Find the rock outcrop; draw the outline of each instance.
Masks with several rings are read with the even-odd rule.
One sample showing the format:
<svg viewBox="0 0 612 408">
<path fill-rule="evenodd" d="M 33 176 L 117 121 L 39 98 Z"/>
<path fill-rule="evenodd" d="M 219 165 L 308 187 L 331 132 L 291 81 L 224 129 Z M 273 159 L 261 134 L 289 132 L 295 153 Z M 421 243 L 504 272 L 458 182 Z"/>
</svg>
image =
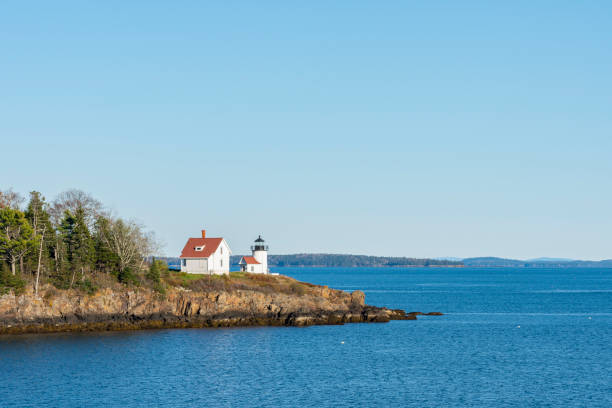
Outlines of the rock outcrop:
<svg viewBox="0 0 612 408">
<path fill-rule="evenodd" d="M 267 325 L 305 326 L 310 325 L 367 322 L 387 322 L 391 320 L 416 320 L 416 313 L 407 314 L 402 310 L 394 310 L 366 305 L 364 292 L 358 291 L 349 293 L 320 286 L 311 285 L 309 291 L 305 294 L 271 293 L 253 290 L 224 290 L 196 291 L 178 287 L 170 287 L 165 295 L 143 288 L 129 288 L 101 289 L 91 296 L 72 290 L 58 290 L 48 287 L 41 291 L 42 296 L 36 296 L 31 292 L 20 295 L 6 294 L 0 297 L 0 334 L 11 334 L 40 332 L 120 330 L 156 328 L 216 327 Z"/>
</svg>

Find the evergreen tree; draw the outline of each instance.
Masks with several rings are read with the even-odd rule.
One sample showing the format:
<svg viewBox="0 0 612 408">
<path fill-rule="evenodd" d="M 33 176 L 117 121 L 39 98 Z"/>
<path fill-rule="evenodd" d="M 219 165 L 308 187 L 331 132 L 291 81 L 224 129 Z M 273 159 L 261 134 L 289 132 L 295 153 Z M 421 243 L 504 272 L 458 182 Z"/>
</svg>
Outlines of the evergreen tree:
<svg viewBox="0 0 612 408">
<path fill-rule="evenodd" d="M 61 232 L 66 251 L 66 256 L 69 264 L 69 268 L 72 273 L 69 287 L 72 287 L 77 272 L 81 273 L 81 280 L 83 280 L 86 272 L 90 271 L 93 263 L 94 253 L 93 241 L 85 220 L 85 214 L 82 208 L 78 207 L 74 214 L 67 210 L 64 218 L 61 224 Z"/>
<path fill-rule="evenodd" d="M 33 229 L 33 236 L 39 235 L 43 228 L 50 225 L 50 216 L 47 210 L 48 205 L 47 204 L 44 197 L 38 191 L 32 191 L 30 194 L 30 200 L 26 210 L 25 215 Z M 45 229 L 50 231 L 50 227 Z"/>
<path fill-rule="evenodd" d="M 119 271 L 119 257 L 110 249 L 105 240 L 104 234 L 108 234 L 109 219 L 100 215 L 96 221 L 95 226 L 95 231 L 93 236 L 94 256 L 95 261 L 94 262 L 96 270 L 102 272 L 117 275 Z"/>
<path fill-rule="evenodd" d="M 146 274 L 146 278 L 155 283 L 160 283 L 162 274 L 167 273 L 168 269 L 167 265 L 164 261 L 160 260 L 153 259 L 149 269 Z"/>
<path fill-rule="evenodd" d="M 51 222 L 47 204 L 44 197 L 37 191 L 30 192 L 30 199 L 25 214 L 26 219 L 28 220 L 33 229 L 33 235 L 36 239 L 36 250 L 29 253 L 27 264 L 30 270 L 35 270 L 38 274 L 41 270 L 52 270 L 51 258 L 54 253 L 54 230 Z"/>
<path fill-rule="evenodd" d="M 17 262 L 21 262 L 26 253 L 33 248 L 34 244 L 33 235 L 33 231 L 23 212 L 9 207 L 0 209 L 0 255 L 10 263 L 12 276 L 16 274 L 16 266 Z"/>
<path fill-rule="evenodd" d="M 166 293 L 165 286 L 161 279 L 162 276 L 168 276 L 168 268 L 167 263 L 161 260 L 157 260 L 153 258 L 152 262 L 148 270 L 145 275 L 147 279 L 153 283 L 153 289 L 162 294 Z"/>
<path fill-rule="evenodd" d="M 53 240 L 52 245 L 53 255 L 53 270 L 52 279 L 57 287 L 62 288 L 67 288 L 70 280 L 70 265 L 68 261 L 68 255 L 67 246 L 65 243 L 66 234 L 62 227 L 64 219 L 61 219 L 56 230 L 52 231 L 54 232 L 53 237 L 49 237 Z"/>
</svg>

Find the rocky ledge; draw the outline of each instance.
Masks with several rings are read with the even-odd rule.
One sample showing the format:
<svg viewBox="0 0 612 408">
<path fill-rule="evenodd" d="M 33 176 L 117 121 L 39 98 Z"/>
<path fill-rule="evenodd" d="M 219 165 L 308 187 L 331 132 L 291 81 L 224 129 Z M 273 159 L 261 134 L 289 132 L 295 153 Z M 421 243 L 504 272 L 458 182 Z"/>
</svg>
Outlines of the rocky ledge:
<svg viewBox="0 0 612 408">
<path fill-rule="evenodd" d="M 242 290 L 193 290 L 180 287 L 170 287 L 164 296 L 147 288 L 106 288 L 89 295 L 72 290 L 57 290 L 50 287 L 44 288 L 39 297 L 28 291 L 22 295 L 6 294 L 0 297 L 0 334 L 40 333 L 45 332 L 125 330 L 161 328 L 191 328 L 247 326 L 300 326 L 371 322 L 387 322 L 391 320 L 415 320 L 419 312 L 406 313 L 402 310 L 365 305 L 365 294 L 359 290 L 350 293 L 321 286 L 306 284 L 309 288 L 305 293 L 295 294 L 256 289 Z"/>
</svg>

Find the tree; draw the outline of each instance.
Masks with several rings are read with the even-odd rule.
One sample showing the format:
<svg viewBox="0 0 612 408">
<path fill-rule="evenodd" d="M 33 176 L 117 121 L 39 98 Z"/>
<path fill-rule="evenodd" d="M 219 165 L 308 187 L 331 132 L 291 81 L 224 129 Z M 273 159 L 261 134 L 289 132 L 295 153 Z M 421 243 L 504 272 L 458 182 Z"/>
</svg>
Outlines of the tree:
<svg viewBox="0 0 612 408">
<path fill-rule="evenodd" d="M 160 283 L 162 274 L 168 271 L 168 266 L 164 261 L 160 260 L 153 259 L 148 271 L 146 274 L 146 278 L 150 280 L 155 283 Z"/>
<path fill-rule="evenodd" d="M 25 214 L 26 219 L 28 220 L 33 229 L 33 235 L 37 242 L 37 254 L 31 261 L 36 264 L 35 292 L 37 295 L 41 271 L 47 268 L 49 261 L 49 254 L 54 253 L 54 249 L 50 238 L 54 235 L 53 229 L 48 211 L 48 205 L 45 201 L 45 198 L 37 191 L 30 192 L 30 199 Z"/>
<path fill-rule="evenodd" d="M 96 222 L 93 237 L 93 241 L 95 257 L 95 262 L 94 262 L 96 270 L 101 272 L 110 273 L 118 271 L 119 267 L 119 258 L 110 248 L 107 244 L 106 235 L 108 231 L 110 221 L 107 217 L 99 216 Z"/>
<path fill-rule="evenodd" d="M 32 191 L 25 211 L 19 210 L 22 200 L 19 195 L 11 190 L 0 191 L 0 260 L 5 259 L 7 263 L 0 262 L 5 274 L 15 278 L 3 278 L 9 284 L 3 286 L 17 287 L 17 280 L 23 282 L 20 274 L 16 274 L 16 265 L 20 264 L 22 272 L 26 270 L 34 274 L 34 292 L 38 293 L 39 286 L 47 271 L 51 282 L 60 288 L 83 287 L 87 286 L 86 274 L 96 271 L 115 275 L 120 282 L 143 282 L 145 271 L 161 293 L 164 284 L 159 279 L 160 272 L 167 269 L 157 262 L 150 271 L 146 263 L 160 248 L 153 232 L 147 232 L 139 223 L 109 216 L 100 202 L 80 190 L 69 190 L 62 193 L 49 205 L 40 192 Z M 74 282 L 80 274 L 81 283 Z"/>
<path fill-rule="evenodd" d="M 60 228 L 63 242 L 66 246 L 67 259 L 70 265 L 72 272 L 70 287 L 72 287 L 75 277 L 76 271 L 80 271 L 82 281 L 84 278 L 85 272 L 90 270 L 94 254 L 93 242 L 85 220 L 85 211 L 78 206 L 74 215 L 68 210 L 65 211 L 65 216 Z"/>
<path fill-rule="evenodd" d="M 141 269 L 145 259 L 153 250 L 156 246 L 152 235 L 144 232 L 142 227 L 133 221 L 126 221 L 118 218 L 106 220 L 104 229 L 101 236 L 102 240 L 106 245 L 117 257 L 119 269 L 118 279 L 125 282 L 124 278 L 131 269 Z"/>
<path fill-rule="evenodd" d="M 79 207 L 83 212 L 85 223 L 90 230 L 93 230 L 96 220 L 100 215 L 104 215 L 103 207 L 101 203 L 90 195 L 80 190 L 72 189 L 60 193 L 53 202 L 50 211 L 53 220 L 57 225 L 63 218 L 66 210 L 70 211 L 74 215 Z"/>
<path fill-rule="evenodd" d="M 43 228 L 48 229 L 50 222 L 50 216 L 48 212 L 48 205 L 45 201 L 45 199 L 40 192 L 32 191 L 30 194 L 30 200 L 26 210 L 25 215 L 33 229 L 33 235 L 38 235 Z"/>
<path fill-rule="evenodd" d="M 139 269 L 143 269 L 145 261 L 160 251 L 161 245 L 157 239 L 154 233 L 150 231 L 148 232 L 143 231 L 142 227 L 139 226 L 140 233 L 140 237 L 138 240 L 139 252 L 140 258 Z"/>
<path fill-rule="evenodd" d="M 168 272 L 168 268 L 167 263 L 161 260 L 157 260 L 153 258 L 150 267 L 146 273 L 145 277 L 153 283 L 153 289 L 162 294 L 165 294 L 165 286 L 162 281 L 161 278 L 162 275 L 167 276 Z"/>
<path fill-rule="evenodd" d="M 21 294 L 25 286 L 25 282 L 20 276 L 16 275 L 12 275 L 6 263 L 2 262 L 0 264 L 0 295 L 6 293 L 7 289 L 12 289 L 15 294 Z"/>
<path fill-rule="evenodd" d="M 23 212 L 8 207 L 0 209 L 0 254 L 10 263 L 12 275 L 16 274 L 15 267 L 17 262 L 22 260 L 24 255 L 29 251 L 34 243 L 33 238 L 33 231 Z"/>
<path fill-rule="evenodd" d="M 65 236 L 65 231 L 61 230 L 67 211 L 74 216 L 78 209 L 82 209 L 84 222 L 89 231 L 93 230 L 97 218 L 104 213 L 102 204 L 91 196 L 83 191 L 72 189 L 59 194 L 49 208 L 49 212 L 52 232 L 48 240 L 54 262 L 55 274 L 60 283 L 65 284 L 67 272 L 75 272 L 69 260 L 69 250 Z"/>
<path fill-rule="evenodd" d="M 4 191 L 0 191 L 0 209 L 4 208 L 8 208 L 19 209 L 24 200 L 21 194 L 14 192 L 11 188 Z"/>
<path fill-rule="evenodd" d="M 117 255 L 119 262 L 119 268 L 120 272 L 140 261 L 140 249 L 141 245 L 138 240 L 141 238 L 141 231 L 140 226 L 133 222 L 126 222 L 121 219 L 109 219 L 103 238 L 107 246 Z"/>
<path fill-rule="evenodd" d="M 40 244 L 38 260 L 36 273 L 35 284 L 34 289 L 35 287 L 35 294 L 38 295 L 39 279 L 40 277 L 41 265 L 43 249 L 44 240 L 46 229 L 44 226 L 41 232 L 39 240 L 40 240 Z"/>
</svg>

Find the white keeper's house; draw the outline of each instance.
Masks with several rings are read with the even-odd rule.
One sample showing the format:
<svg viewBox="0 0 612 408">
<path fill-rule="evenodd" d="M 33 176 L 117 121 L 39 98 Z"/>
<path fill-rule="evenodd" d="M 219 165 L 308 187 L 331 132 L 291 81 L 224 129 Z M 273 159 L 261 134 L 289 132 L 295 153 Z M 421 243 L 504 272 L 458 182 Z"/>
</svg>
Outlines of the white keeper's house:
<svg viewBox="0 0 612 408">
<path fill-rule="evenodd" d="M 231 250 L 224 238 L 218 237 L 206 238 L 206 230 L 201 230 L 201 237 L 193 238 L 189 238 L 180 255 L 180 267 L 181 272 L 200 274 L 229 274 Z"/>
<path fill-rule="evenodd" d="M 239 260 L 240 271 L 251 273 L 269 274 L 267 254 L 268 247 L 260 236 L 255 241 L 255 245 L 251 246 L 252 256 L 244 256 Z"/>
</svg>

